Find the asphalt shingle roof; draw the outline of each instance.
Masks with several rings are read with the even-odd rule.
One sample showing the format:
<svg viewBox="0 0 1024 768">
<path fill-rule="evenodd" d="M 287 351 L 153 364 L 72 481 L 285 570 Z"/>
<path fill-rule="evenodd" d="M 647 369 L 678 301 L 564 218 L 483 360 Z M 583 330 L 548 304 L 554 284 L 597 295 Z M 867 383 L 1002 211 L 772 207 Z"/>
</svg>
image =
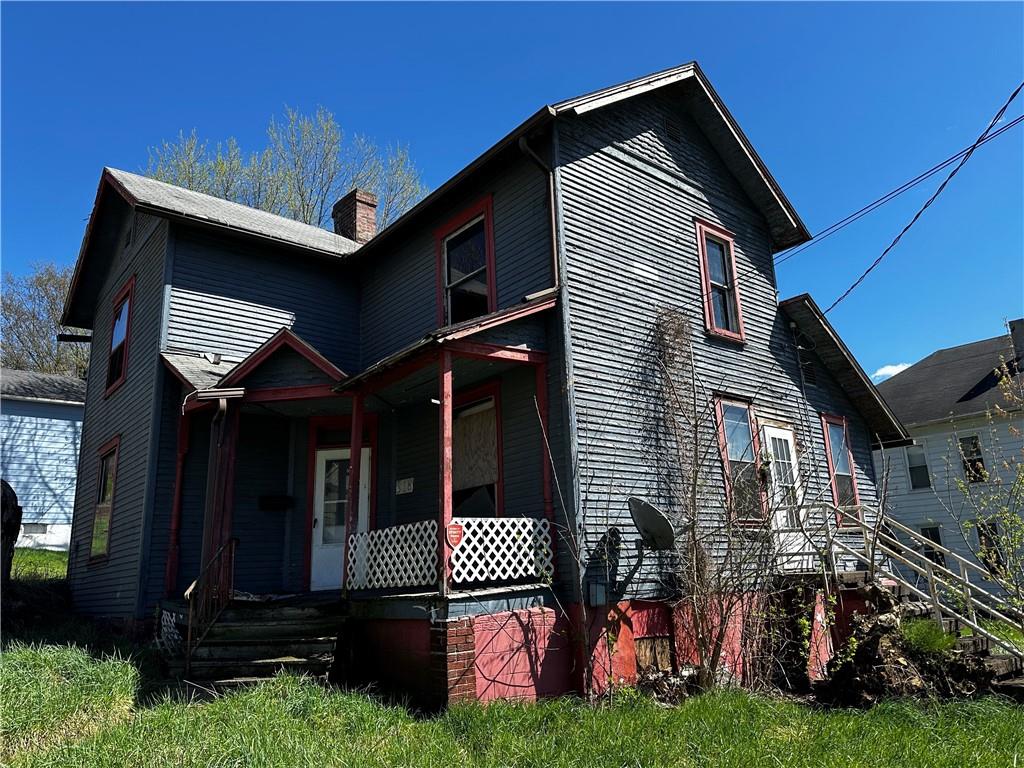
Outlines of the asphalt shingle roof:
<svg viewBox="0 0 1024 768">
<path fill-rule="evenodd" d="M 346 255 L 356 250 L 360 244 L 327 230 L 219 198 L 186 189 L 118 169 L 106 168 L 106 172 L 138 203 L 164 211 L 297 245 L 340 256 Z"/>
<path fill-rule="evenodd" d="M 1001 404 L 1002 400 L 995 371 L 1002 361 L 1010 362 L 1013 358 L 1013 347 L 1009 334 L 936 351 L 904 371 L 877 385 L 877 389 L 903 423 L 911 425 L 982 413 L 992 405 Z M 1019 363 L 1016 376 L 1021 376 Z"/>
<path fill-rule="evenodd" d="M 210 359 L 202 354 L 165 352 L 160 355 L 167 365 L 182 379 L 188 382 L 197 390 L 208 389 L 214 387 L 226 373 L 237 365 L 239 359 L 222 357 L 217 365 Z"/>
<path fill-rule="evenodd" d="M 0 396 L 6 399 L 33 400 L 49 400 L 80 404 L 85 402 L 86 382 L 80 379 L 66 376 L 3 368 L 0 372 Z"/>
</svg>

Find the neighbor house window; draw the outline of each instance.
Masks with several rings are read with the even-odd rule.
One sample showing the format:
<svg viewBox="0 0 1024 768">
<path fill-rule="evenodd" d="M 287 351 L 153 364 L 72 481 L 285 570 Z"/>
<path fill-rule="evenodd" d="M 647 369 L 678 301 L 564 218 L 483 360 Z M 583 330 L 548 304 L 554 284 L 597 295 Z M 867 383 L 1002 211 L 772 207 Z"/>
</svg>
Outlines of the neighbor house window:
<svg viewBox="0 0 1024 768">
<path fill-rule="evenodd" d="M 438 320 L 440 325 L 451 325 L 485 315 L 496 310 L 496 305 L 491 198 L 487 197 L 462 214 L 437 232 L 439 305 Z"/>
<path fill-rule="evenodd" d="M 999 544 L 997 521 L 991 520 L 975 520 L 978 542 L 978 558 L 993 575 L 1001 575 L 1004 565 L 1004 559 Z"/>
<path fill-rule="evenodd" d="M 974 435 L 958 439 L 965 477 L 969 483 L 985 482 L 989 477 L 984 462 L 979 436 Z"/>
<path fill-rule="evenodd" d="M 927 463 L 925 448 L 921 445 L 911 445 L 906 447 L 906 456 L 910 487 L 913 489 L 922 489 L 931 488 L 931 483 Z"/>
<path fill-rule="evenodd" d="M 114 298 L 111 336 L 106 383 L 106 390 L 108 394 L 118 387 L 126 378 L 134 282 L 134 276 L 118 293 Z"/>
<path fill-rule="evenodd" d="M 827 456 L 827 460 L 833 503 L 838 507 L 856 506 L 859 502 L 854 472 L 854 466 L 846 420 L 842 416 L 822 415 Z"/>
<path fill-rule="evenodd" d="M 945 566 L 945 559 L 944 554 L 935 547 L 925 543 L 922 552 L 927 559 L 939 566 Z M 925 526 L 920 529 L 921 533 L 924 537 L 938 546 L 942 545 L 940 526 Z"/>
<path fill-rule="evenodd" d="M 97 481 L 97 498 L 95 507 L 90 548 L 90 559 L 105 557 L 109 552 L 111 520 L 116 480 L 119 439 L 115 438 L 101 448 Z"/>
<path fill-rule="evenodd" d="M 453 413 L 452 460 L 453 515 L 465 517 L 491 517 L 501 514 L 502 500 L 501 444 L 500 415 L 496 387 L 488 387 L 456 398 L 458 406 Z"/>
<path fill-rule="evenodd" d="M 739 341 L 743 341 L 743 328 L 734 254 L 734 239 L 728 232 L 705 222 L 697 221 L 696 226 L 705 310 L 705 325 L 708 333 Z"/>
<path fill-rule="evenodd" d="M 764 500 L 758 472 L 758 446 L 752 410 L 748 403 L 718 399 L 715 403 L 727 498 L 733 517 L 740 521 L 761 521 L 764 514 Z"/>
</svg>

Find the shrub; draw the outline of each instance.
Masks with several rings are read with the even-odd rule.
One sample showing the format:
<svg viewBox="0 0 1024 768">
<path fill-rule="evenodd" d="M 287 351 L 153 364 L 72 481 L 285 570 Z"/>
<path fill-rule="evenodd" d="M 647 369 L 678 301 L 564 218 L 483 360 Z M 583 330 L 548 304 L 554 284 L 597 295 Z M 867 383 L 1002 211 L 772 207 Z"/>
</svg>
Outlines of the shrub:
<svg viewBox="0 0 1024 768">
<path fill-rule="evenodd" d="M 901 624 L 901 630 L 904 642 L 908 650 L 926 654 L 939 654 L 950 650 L 955 644 L 955 637 L 945 632 L 935 621 L 928 619 L 911 619 Z"/>
</svg>

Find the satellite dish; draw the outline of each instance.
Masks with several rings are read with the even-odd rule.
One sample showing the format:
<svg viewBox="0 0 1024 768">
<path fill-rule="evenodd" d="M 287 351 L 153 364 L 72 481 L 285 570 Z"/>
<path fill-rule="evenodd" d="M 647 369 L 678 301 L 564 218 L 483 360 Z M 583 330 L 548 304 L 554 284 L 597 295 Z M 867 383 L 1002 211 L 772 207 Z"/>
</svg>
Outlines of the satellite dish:
<svg viewBox="0 0 1024 768">
<path fill-rule="evenodd" d="M 661 551 L 673 549 L 675 536 L 673 528 L 665 514 L 655 506 L 640 498 L 630 497 L 627 501 L 633 521 L 641 536 L 644 546 L 652 550 Z"/>
</svg>

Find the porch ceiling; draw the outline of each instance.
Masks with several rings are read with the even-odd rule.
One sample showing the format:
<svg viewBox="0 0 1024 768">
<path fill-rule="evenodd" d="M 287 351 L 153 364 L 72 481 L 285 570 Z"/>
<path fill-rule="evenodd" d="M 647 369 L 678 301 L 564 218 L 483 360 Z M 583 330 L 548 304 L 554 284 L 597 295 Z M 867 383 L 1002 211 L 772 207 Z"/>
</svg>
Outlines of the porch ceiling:
<svg viewBox="0 0 1024 768">
<path fill-rule="evenodd" d="M 343 396 L 334 397 L 248 403 L 242 403 L 242 414 L 273 414 L 290 417 L 303 418 L 313 416 L 342 416 L 351 414 L 352 410 L 351 398 Z"/>
<path fill-rule="evenodd" d="M 408 375 L 373 392 L 367 399 L 367 410 L 384 410 L 392 407 L 421 402 L 428 402 L 433 398 L 437 398 L 439 391 L 439 376 L 437 359 L 426 357 L 423 366 L 411 371 Z M 522 363 L 505 360 L 486 360 L 470 358 L 453 357 L 453 375 L 455 391 L 474 386 L 513 369 Z"/>
</svg>

